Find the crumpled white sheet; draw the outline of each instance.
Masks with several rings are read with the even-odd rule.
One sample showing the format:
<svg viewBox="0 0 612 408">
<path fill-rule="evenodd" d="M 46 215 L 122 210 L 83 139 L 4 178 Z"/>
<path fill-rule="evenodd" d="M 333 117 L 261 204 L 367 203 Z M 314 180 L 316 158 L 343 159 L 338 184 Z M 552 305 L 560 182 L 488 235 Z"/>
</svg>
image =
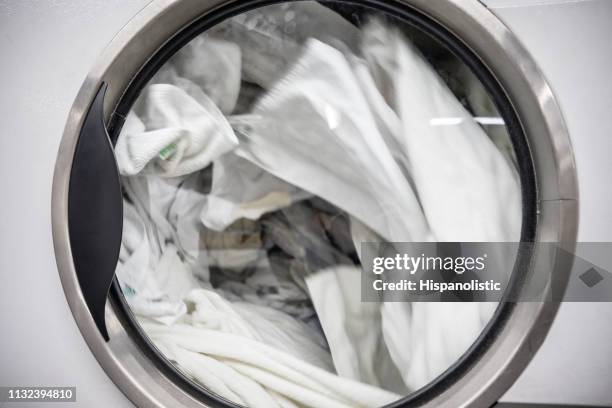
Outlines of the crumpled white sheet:
<svg viewBox="0 0 612 408">
<path fill-rule="evenodd" d="M 188 176 L 173 178 L 165 178 L 148 175 L 123 178 L 123 185 L 126 195 L 133 204 L 145 225 L 152 254 L 158 258 L 168 242 L 175 246 L 184 262 L 188 264 L 193 274 L 203 279 L 208 280 L 208 263 L 206 257 L 200 250 L 200 236 L 201 224 L 199 216 L 204 198 L 202 183 L 206 183 L 206 175 L 201 173 L 195 173 Z M 129 223 L 130 219 L 125 219 L 124 224 Z"/>
<path fill-rule="evenodd" d="M 196 281 L 172 244 L 157 245 L 165 241 L 163 235 L 151 237 L 146 233 L 155 235 L 161 231 L 151 224 L 149 230 L 132 204 L 126 201 L 125 234 L 117 274 L 132 310 L 143 320 L 143 328 L 169 358 L 175 360 L 181 369 L 221 395 L 252 407 L 318 406 L 325 407 L 376 406 L 386 404 L 400 396 L 359 383 L 348 382 L 334 375 L 331 357 L 324 338 L 305 323 L 275 309 L 238 300 L 229 302 L 216 292 Z M 159 200 L 166 204 L 154 209 L 160 213 L 173 205 L 173 200 Z M 159 259 L 151 251 L 152 247 L 162 252 Z M 367 395 L 356 405 L 355 395 Z M 155 271 L 145 267 L 149 263 L 155 266 Z M 171 187 L 165 186 L 157 189 L 171 191 Z M 195 341 L 195 348 L 191 348 L 190 341 Z M 362 405 L 369 400 L 375 404 Z M 354 394 L 347 396 L 349 388 Z M 197 344 L 207 344 L 203 349 Z M 192 330 L 185 333 L 186 326 Z"/>
<path fill-rule="evenodd" d="M 465 109 L 414 46 L 405 39 L 398 29 L 390 29 L 378 20 L 374 20 L 364 28 L 363 51 L 374 78 L 385 78 L 378 80 L 379 89 L 401 120 L 401 149 L 411 164 L 410 172 L 427 220 L 437 241 L 464 241 L 487 242 L 506 241 L 515 242 L 519 240 L 521 222 L 520 191 L 517 175 L 481 127 Z M 445 124 L 443 119 L 453 119 Z"/>
<path fill-rule="evenodd" d="M 154 174 L 165 177 L 174 177 L 189 174 L 207 167 L 214 159 L 231 150 L 237 145 L 238 141 L 225 117 L 212 100 L 202 93 L 200 100 L 196 100 L 179 87 L 168 84 L 152 84 L 145 88 L 128 115 L 115 147 L 115 153 L 120 173 L 127 176 L 142 173 Z"/>
<path fill-rule="evenodd" d="M 416 196 L 379 132 L 375 119 L 349 63 L 340 51 L 315 39 L 307 40 L 304 52 L 289 73 L 255 106 L 250 120 L 244 119 L 243 126 L 234 126 L 244 139 L 235 152 L 278 177 L 328 201 L 358 218 L 389 241 L 429 240 L 429 230 Z"/>
<path fill-rule="evenodd" d="M 119 261 L 116 272 L 117 276 L 130 307 L 136 314 L 147 316 L 166 324 L 172 324 L 188 311 L 183 299 L 192 289 L 199 286 L 190 269 L 179 258 L 177 248 L 172 244 L 161 244 L 152 234 L 152 226 L 149 222 L 144 220 L 132 204 L 124 200 L 124 218 L 123 235 Z"/>
<path fill-rule="evenodd" d="M 379 89 L 402 123 L 400 145 L 408 160 L 411 175 L 429 225 L 436 241 L 515 242 L 520 239 L 521 217 L 521 193 L 517 176 L 504 156 L 418 52 L 397 29 L 389 28 L 374 19 L 364 29 L 363 52 Z M 400 370 L 406 384 L 413 389 L 423 386 L 445 370 L 464 353 L 482 331 L 497 305 L 493 303 L 409 303 L 386 302 L 381 308 L 383 333 L 392 356 Z M 449 118 L 452 125 L 444 125 L 444 120 Z M 427 236 L 417 241 L 426 241 Z"/>
<path fill-rule="evenodd" d="M 195 175 L 179 178 L 163 178 L 152 176 L 127 177 L 123 182 L 128 196 L 135 204 L 125 200 L 124 236 L 117 275 L 132 311 L 147 322 L 144 327 L 153 340 L 157 339 L 148 328 L 153 327 L 180 335 L 180 327 L 189 325 L 208 341 L 214 341 L 207 334 L 208 330 L 240 337 L 232 337 L 234 348 L 238 340 L 241 347 L 248 347 L 244 340 L 249 339 L 266 346 L 269 354 L 298 356 L 301 361 L 297 375 L 322 375 L 321 384 L 326 384 L 334 369 L 326 341 L 317 330 L 288 314 L 262 304 L 253 304 L 247 295 L 244 300 L 232 293 L 232 302 L 224 299 L 224 290 L 212 291 L 206 280 L 196 280 L 189 255 L 195 247 L 196 232 L 193 223 L 199 221 L 203 195 L 198 190 L 199 178 Z M 286 384 L 285 368 L 275 366 L 277 371 L 272 375 L 259 373 L 263 369 L 238 361 L 236 367 L 225 360 L 219 360 L 217 354 L 198 354 L 191 352 L 180 342 L 175 344 L 165 337 L 160 346 L 168 358 L 175 359 L 181 368 L 214 391 L 237 402 L 245 401 L 251 406 L 295 406 L 312 401 L 313 406 L 352 406 L 353 402 L 344 396 L 347 385 L 340 380 L 337 390 L 321 392 L 321 385 Z M 379 405 L 398 397 L 378 390 Z M 354 387 L 366 387 L 363 393 L 371 394 L 371 388 L 355 382 Z M 254 287 L 262 283 L 263 276 L 256 276 Z M 227 346 L 227 339 L 222 338 L 222 346 Z M 175 247 L 173 242 L 181 243 L 180 248 Z M 206 250 L 200 250 L 199 256 L 206 254 Z"/>
</svg>

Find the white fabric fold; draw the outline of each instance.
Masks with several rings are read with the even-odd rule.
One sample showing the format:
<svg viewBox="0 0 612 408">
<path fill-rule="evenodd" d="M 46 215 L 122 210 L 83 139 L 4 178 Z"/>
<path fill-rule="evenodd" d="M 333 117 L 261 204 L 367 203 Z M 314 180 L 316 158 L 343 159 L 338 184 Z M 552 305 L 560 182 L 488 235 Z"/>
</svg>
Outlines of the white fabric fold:
<svg viewBox="0 0 612 408">
<path fill-rule="evenodd" d="M 134 175 L 144 172 L 166 177 L 174 177 L 188 174 L 203 169 L 218 157 L 234 148 L 239 143 L 227 120 L 212 100 L 203 94 L 200 103 L 177 86 L 166 84 L 154 84 L 146 87 L 128 116 L 117 141 L 115 152 L 119 169 L 122 175 Z"/>
<path fill-rule="evenodd" d="M 420 54 L 397 29 L 387 27 L 379 20 L 373 20 L 364 28 L 363 51 L 371 73 L 383 97 L 398 115 L 401 125 L 401 132 L 395 139 L 405 157 L 411 176 L 435 241 L 480 241 L 484 242 L 519 241 L 521 218 L 520 187 L 515 173 L 503 155 Z M 383 334 L 389 350 L 407 385 L 412 389 L 421 387 L 439 375 L 461 356 L 476 339 L 492 315 L 496 305 L 491 303 L 408 303 L 386 302 L 381 307 Z M 427 241 L 427 237 L 423 236 L 415 241 Z M 388 128 L 397 127 L 393 120 Z"/>
<path fill-rule="evenodd" d="M 397 379 L 398 374 L 381 335 L 380 303 L 361 301 L 360 275 L 361 271 L 359 267 L 341 265 L 322 270 L 306 278 L 308 289 L 331 351 L 336 371 L 340 376 L 369 384 L 381 386 L 399 393 L 407 393 L 407 388 Z"/>
<path fill-rule="evenodd" d="M 278 394 L 300 406 L 325 408 L 374 407 L 385 405 L 399 399 L 399 395 L 368 385 L 338 376 L 313 365 L 307 363 L 296 357 L 266 345 L 260 342 L 232 334 L 179 324 L 170 327 L 142 321 L 143 327 L 155 343 L 167 350 L 176 347 L 213 358 L 243 375 L 240 379 L 224 380 L 217 375 L 216 387 L 220 390 L 229 389 L 235 393 L 245 382 L 254 381 L 263 387 L 263 391 L 252 385 L 250 391 L 238 396 L 250 400 L 246 403 L 253 408 L 265 408 L 282 406 L 277 402 L 272 403 L 267 390 Z M 187 365 L 182 367 L 189 375 L 196 375 L 192 366 L 197 363 L 192 358 Z M 213 365 L 204 363 L 196 366 L 213 367 Z"/>
<path fill-rule="evenodd" d="M 437 241 L 464 241 L 487 242 L 505 241 L 516 242 L 519 238 L 521 222 L 520 188 L 516 174 L 485 132 L 461 104 L 414 46 L 406 40 L 398 29 L 388 28 L 379 21 L 374 19 L 364 30 L 363 50 L 374 78 L 385 78 L 378 81 L 381 91 L 397 114 L 401 122 L 400 146 L 411 165 L 410 171 L 427 220 Z"/>
<path fill-rule="evenodd" d="M 237 128 L 244 140 L 235 152 L 278 177 L 326 200 L 358 218 L 389 241 L 402 241 L 429 238 L 429 230 L 416 196 L 382 137 L 366 100 L 347 60 L 341 52 L 317 40 L 307 41 L 305 51 L 293 68 L 254 108 L 252 120 Z"/>
<path fill-rule="evenodd" d="M 183 301 L 184 296 L 194 288 L 199 286 L 188 267 L 184 265 L 178 255 L 177 248 L 171 244 L 161 246 L 151 234 L 151 228 L 130 203 L 124 200 L 124 222 L 122 246 L 120 253 L 120 261 L 117 266 L 116 274 L 132 310 L 138 315 L 147 316 L 165 324 L 172 324 L 188 311 Z"/>
<path fill-rule="evenodd" d="M 195 289 L 185 297 L 185 302 L 193 310 L 183 321 L 195 327 L 216 330 L 220 332 L 231 333 L 247 338 L 260 341 L 278 350 L 300 357 L 306 362 L 315 365 L 328 371 L 332 371 L 331 357 L 324 340 L 319 334 L 314 332 L 303 323 L 282 312 L 266 306 L 256 305 L 241 301 L 230 302 L 218 293 L 208 289 Z"/>
</svg>

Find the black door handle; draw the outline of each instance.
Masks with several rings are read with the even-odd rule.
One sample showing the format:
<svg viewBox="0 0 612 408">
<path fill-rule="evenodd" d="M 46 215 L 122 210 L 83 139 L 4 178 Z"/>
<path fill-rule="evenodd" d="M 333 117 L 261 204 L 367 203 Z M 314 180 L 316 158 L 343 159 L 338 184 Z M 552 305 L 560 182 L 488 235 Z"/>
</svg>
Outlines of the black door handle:
<svg viewBox="0 0 612 408">
<path fill-rule="evenodd" d="M 68 198 L 68 226 L 73 260 L 80 287 L 89 310 L 102 336 L 108 342 L 109 338 L 105 322 L 105 306 L 110 286 L 113 280 L 121 246 L 123 219 L 123 210 L 120 178 L 112 147 L 104 121 L 103 106 L 107 85 L 102 84 L 85 118 L 76 147 L 71 170 Z"/>
</svg>

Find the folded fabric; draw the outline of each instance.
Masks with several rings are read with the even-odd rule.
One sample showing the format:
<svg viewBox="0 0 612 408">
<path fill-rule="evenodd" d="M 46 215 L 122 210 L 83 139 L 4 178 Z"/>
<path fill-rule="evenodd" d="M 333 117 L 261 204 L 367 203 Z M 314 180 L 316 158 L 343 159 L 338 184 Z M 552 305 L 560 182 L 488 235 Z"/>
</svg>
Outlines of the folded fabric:
<svg viewBox="0 0 612 408">
<path fill-rule="evenodd" d="M 212 188 L 205 201 L 201 215 L 202 222 L 206 227 L 218 231 L 223 230 L 240 218 L 255 220 L 259 219 L 262 215 L 288 206 L 297 201 L 307 198 L 309 194 L 261 169 L 250 162 L 232 153 L 228 153 L 214 161 Z"/>
<path fill-rule="evenodd" d="M 166 84 L 153 84 L 145 88 L 127 117 L 116 144 L 115 152 L 119 169 L 122 175 L 134 175 L 142 172 L 167 177 L 175 177 L 191 173 L 203 169 L 218 157 L 234 148 L 239 143 L 224 115 L 211 99 L 202 93 L 199 102 L 177 86 Z"/>
<path fill-rule="evenodd" d="M 324 199 L 358 218 L 389 241 L 402 241 L 429 238 L 429 230 L 416 196 L 381 135 L 367 102 L 349 63 L 341 52 L 319 41 L 311 39 L 307 42 L 305 51 L 293 68 L 254 108 L 251 122 L 236 129 L 244 139 L 235 152 L 278 177 Z"/>
<path fill-rule="evenodd" d="M 286 405 L 276 399 L 275 395 L 280 395 L 284 401 L 299 406 L 323 408 L 376 407 L 388 404 L 399 399 L 399 395 L 368 385 L 338 376 L 301 359 L 258 341 L 235 334 L 180 324 L 169 327 L 142 320 L 143 328 L 164 354 L 178 363 L 179 367 L 189 375 L 224 396 L 254 408 L 282 407 Z"/>
</svg>

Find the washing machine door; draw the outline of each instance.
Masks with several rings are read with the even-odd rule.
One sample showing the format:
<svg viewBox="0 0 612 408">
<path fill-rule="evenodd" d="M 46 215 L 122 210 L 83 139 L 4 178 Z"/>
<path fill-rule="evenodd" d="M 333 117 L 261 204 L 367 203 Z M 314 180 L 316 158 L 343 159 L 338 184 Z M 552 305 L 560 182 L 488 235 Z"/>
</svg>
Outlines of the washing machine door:
<svg viewBox="0 0 612 408">
<path fill-rule="evenodd" d="M 555 98 L 533 60 L 504 25 L 479 2 L 428 0 L 307 2 L 159 0 L 148 5 L 115 37 L 83 84 L 70 113 L 59 152 L 53 184 L 53 232 L 57 262 L 66 297 L 83 336 L 105 371 L 137 406 L 192 407 L 257 405 L 239 392 L 225 388 L 179 358 L 171 334 L 153 335 L 173 325 L 157 319 L 132 302 L 136 283 L 125 278 L 126 224 L 138 210 L 133 177 L 169 179 L 209 171 L 213 185 L 223 155 L 227 172 L 242 165 L 248 176 L 264 168 L 291 198 L 253 216 L 250 207 L 229 220 L 212 211 L 198 213 L 208 231 L 222 231 L 245 217 L 255 223 L 279 209 L 288 220 L 293 203 L 309 202 L 307 209 L 348 220 L 382 241 L 486 241 L 553 242 L 571 252 L 577 232 L 577 183 L 571 147 Z M 506 289 L 514 298 L 503 298 L 457 359 L 434 375 L 416 377 L 397 355 L 405 344 L 389 351 L 402 385 L 373 380 L 356 400 L 324 391 L 315 398 L 302 393 L 282 395 L 273 402 L 311 406 L 355 406 L 368 394 L 380 396 L 362 404 L 393 406 L 491 406 L 506 391 L 529 361 L 545 337 L 559 304 L 554 301 L 513 302 L 530 287 L 533 267 L 549 265 L 554 281 L 542 287 L 541 299 L 552 299 L 565 287 L 570 267 L 557 252 L 523 251 Z M 462 145 L 429 144 L 438 135 L 486 135 L 478 156 L 506 177 L 493 180 L 505 202 L 503 235 L 453 234 L 440 220 L 454 197 L 441 198 L 433 183 L 454 173 L 469 174 L 482 168 L 452 157 Z M 189 157 L 189 143 L 215 149 L 216 157 Z M 304 266 L 313 273 L 330 266 L 316 256 Z M 332 336 L 314 299 L 313 305 L 333 353 Z M 340 255 L 358 265 L 361 254 L 356 247 Z M 360 180 L 350 194 L 339 194 L 349 178 Z M 143 133 L 150 139 L 162 140 L 149 155 L 150 142 L 138 144 Z M 321 381 L 317 370 L 300 372 L 304 380 Z M 380 222 L 370 209 L 378 204 L 385 219 L 394 222 Z M 190 44 L 201 44 L 207 52 L 195 55 Z M 280 393 L 270 381 L 260 378 L 260 385 Z M 320 183 L 321 168 L 334 175 Z M 180 121 L 181 132 L 163 132 Z M 414 135 L 400 142 L 392 136 L 405 133 Z M 332 372 L 345 371 L 334 357 Z M 495 222 L 484 217 L 473 229 Z M 186 350 L 210 356 L 191 344 Z M 420 152 L 440 153 L 438 161 Z M 275 251 L 284 244 L 271 238 Z M 455 133 L 463 125 L 473 132 Z M 187 250 L 177 255 L 181 260 L 190 255 Z M 307 279 L 308 293 L 316 285 Z M 183 109 L 166 110 L 175 103 Z M 455 211 L 468 211 L 457 204 Z"/>
</svg>

